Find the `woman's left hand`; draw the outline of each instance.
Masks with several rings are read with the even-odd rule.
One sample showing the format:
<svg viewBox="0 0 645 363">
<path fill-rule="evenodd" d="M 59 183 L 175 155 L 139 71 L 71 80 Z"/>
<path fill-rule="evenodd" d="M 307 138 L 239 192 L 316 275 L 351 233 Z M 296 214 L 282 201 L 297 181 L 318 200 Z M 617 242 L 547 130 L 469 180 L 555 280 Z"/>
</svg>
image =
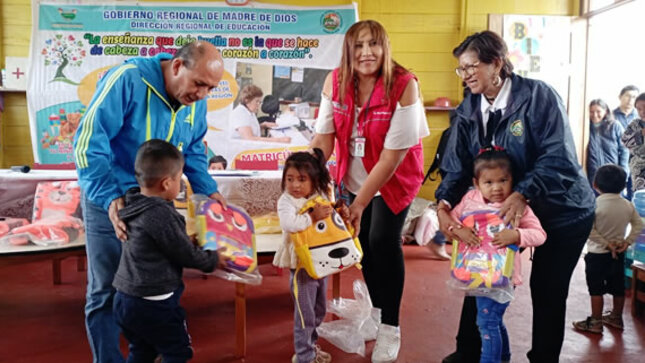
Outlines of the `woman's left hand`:
<svg viewBox="0 0 645 363">
<path fill-rule="evenodd" d="M 510 223 L 514 228 L 518 227 L 525 208 L 527 204 L 525 197 L 521 193 L 517 192 L 513 192 L 503 203 L 500 209 L 500 216 L 504 221 L 505 225 Z"/>
<path fill-rule="evenodd" d="M 349 207 L 349 222 L 354 228 L 354 233 L 353 237 L 357 237 L 360 232 L 360 226 L 361 222 L 362 214 L 365 208 L 366 207 L 356 202 L 356 199 Z"/>
</svg>

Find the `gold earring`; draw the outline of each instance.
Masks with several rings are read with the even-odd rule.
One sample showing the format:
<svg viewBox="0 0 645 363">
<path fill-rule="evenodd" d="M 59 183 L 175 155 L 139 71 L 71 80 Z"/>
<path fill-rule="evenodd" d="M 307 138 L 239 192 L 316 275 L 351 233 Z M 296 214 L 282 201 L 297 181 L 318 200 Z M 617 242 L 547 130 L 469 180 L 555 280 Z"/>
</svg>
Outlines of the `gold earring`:
<svg viewBox="0 0 645 363">
<path fill-rule="evenodd" d="M 500 86 L 502 84 L 502 80 L 499 74 L 497 74 L 494 79 L 492 84 L 496 87 Z"/>
</svg>

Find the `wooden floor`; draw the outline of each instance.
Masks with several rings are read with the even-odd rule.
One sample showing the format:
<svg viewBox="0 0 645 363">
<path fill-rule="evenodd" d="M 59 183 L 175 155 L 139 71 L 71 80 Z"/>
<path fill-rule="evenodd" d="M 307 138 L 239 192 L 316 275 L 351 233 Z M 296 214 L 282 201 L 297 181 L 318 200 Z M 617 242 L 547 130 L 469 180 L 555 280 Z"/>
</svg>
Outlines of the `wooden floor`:
<svg viewBox="0 0 645 363">
<path fill-rule="evenodd" d="M 77 271 L 77 260 L 69 259 L 62 262 L 62 285 L 52 285 L 51 262 L 36 262 L 0 268 L 0 322 L 2 329 L 0 340 L 0 362 L 28 363 L 51 362 L 91 362 L 91 354 L 86 339 L 83 313 L 86 273 Z M 270 265 L 263 265 L 260 270 L 264 277 L 263 285 L 247 287 L 248 352 L 245 360 L 235 359 L 233 284 L 213 277 L 204 278 L 194 270 L 185 272 L 186 291 L 182 303 L 187 312 L 188 328 L 193 340 L 195 356 L 191 363 L 213 362 L 288 363 L 292 354 L 292 331 L 293 311 L 288 286 L 288 273 L 278 276 Z M 402 346 L 398 363 L 437 362 L 454 350 L 454 342 L 461 306 L 461 295 L 450 290 L 446 285 L 449 263 L 430 260 L 428 251 L 423 247 L 407 245 L 404 249 L 406 262 L 406 282 L 401 316 Z M 584 263 L 581 259 L 576 269 L 569 294 L 565 340 L 560 362 L 645 362 L 645 318 L 635 319 L 630 314 L 630 301 L 625 308 L 625 328 L 623 332 L 606 328 L 603 335 L 578 334 L 570 327 L 573 320 L 585 318 L 590 310 L 584 275 Z M 505 317 L 510 336 L 514 362 L 527 362 L 525 355 L 530 348 L 532 319 L 529 290 L 526 284 L 516 290 L 516 299 L 511 304 Z M 343 352 L 321 340 L 322 348 L 332 353 L 334 362 L 369 362 L 368 358 Z M 342 274 L 342 296 L 351 298 L 351 280 L 360 277 L 360 272 L 353 269 Z M 524 277 L 527 282 L 530 271 L 530 260 L 524 263 Z M 374 343 L 368 343 L 367 352 L 369 358 Z M 128 350 L 123 342 L 124 353 Z"/>
</svg>

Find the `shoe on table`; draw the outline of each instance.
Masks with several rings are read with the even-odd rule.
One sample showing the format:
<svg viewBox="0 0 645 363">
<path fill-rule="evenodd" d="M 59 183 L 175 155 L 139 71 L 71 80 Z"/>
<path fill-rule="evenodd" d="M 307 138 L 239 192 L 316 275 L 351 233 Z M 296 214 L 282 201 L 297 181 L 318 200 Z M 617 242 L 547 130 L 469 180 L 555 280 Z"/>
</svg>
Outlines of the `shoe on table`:
<svg viewBox="0 0 645 363">
<path fill-rule="evenodd" d="M 376 342 L 371 357 L 372 363 L 391 363 L 397 360 L 400 347 L 401 339 L 399 327 L 386 324 L 380 324 L 378 330 Z"/>
<path fill-rule="evenodd" d="M 589 316 L 585 320 L 574 322 L 573 323 L 574 328 L 579 331 L 593 333 L 598 334 L 602 334 L 603 330 L 602 320 Z"/>
<path fill-rule="evenodd" d="M 602 315 L 602 323 L 605 325 L 616 328 L 622 330 L 624 329 L 624 325 L 623 321 L 622 316 L 614 316 L 612 312 L 608 312 Z"/>
<path fill-rule="evenodd" d="M 480 359 L 476 356 L 470 356 L 466 354 L 459 351 L 456 351 L 451 354 L 443 358 L 442 363 L 479 363 Z"/>
</svg>

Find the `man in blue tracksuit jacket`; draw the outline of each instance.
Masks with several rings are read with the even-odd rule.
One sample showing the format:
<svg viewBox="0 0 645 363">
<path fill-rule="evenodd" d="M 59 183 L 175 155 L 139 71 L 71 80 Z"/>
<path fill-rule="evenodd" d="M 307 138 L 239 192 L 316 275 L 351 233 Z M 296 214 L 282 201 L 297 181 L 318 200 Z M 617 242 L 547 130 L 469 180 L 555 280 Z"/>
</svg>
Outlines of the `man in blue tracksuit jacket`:
<svg viewBox="0 0 645 363">
<path fill-rule="evenodd" d="M 121 244 L 127 237 L 125 225 L 118 217 L 118 210 L 123 208 L 125 191 L 138 185 L 135 178 L 134 163 L 137 150 L 142 143 L 151 139 L 163 139 L 175 145 L 185 155 L 184 173 L 188 178 L 194 191 L 224 202 L 215 182 L 208 174 L 207 155 L 202 141 L 207 129 L 205 96 L 219 83 L 224 70 L 223 62 L 218 50 L 208 42 L 194 42 L 183 47 L 173 56 L 163 53 L 151 58 L 133 58 L 109 70 L 99 81 L 94 95 L 80 124 L 74 139 L 75 162 L 83 195 L 82 202 L 83 214 L 86 226 L 86 247 L 88 259 L 88 280 L 85 311 L 88 338 L 95 362 L 125 362 L 119 348 L 119 329 L 112 314 L 113 291 L 112 282 L 120 260 Z"/>
</svg>

